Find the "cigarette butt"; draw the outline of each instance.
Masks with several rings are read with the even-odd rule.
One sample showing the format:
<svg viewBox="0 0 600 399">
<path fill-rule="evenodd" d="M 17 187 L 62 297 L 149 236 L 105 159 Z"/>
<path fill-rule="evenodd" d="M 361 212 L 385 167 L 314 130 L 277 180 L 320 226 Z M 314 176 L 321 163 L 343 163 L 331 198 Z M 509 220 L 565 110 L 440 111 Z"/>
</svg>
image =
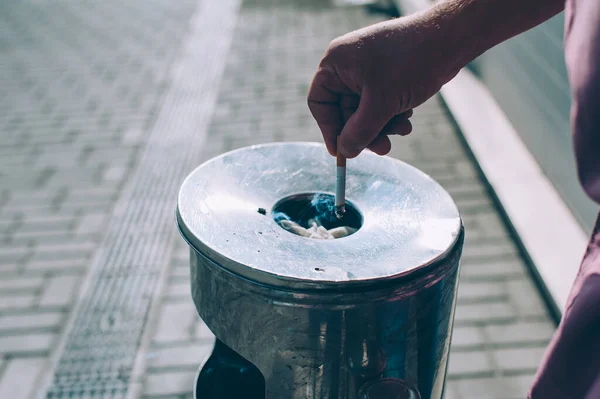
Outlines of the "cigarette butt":
<svg viewBox="0 0 600 399">
<path fill-rule="evenodd" d="M 311 238 L 316 239 L 331 239 L 335 238 L 329 233 L 329 231 L 322 226 L 320 226 L 311 234 Z"/>
<path fill-rule="evenodd" d="M 345 237 L 354 233 L 358 230 L 356 229 L 345 226 L 340 226 L 342 227 L 337 227 L 329 230 L 329 234 L 334 238 L 340 238 Z"/>
<path fill-rule="evenodd" d="M 295 234 L 305 237 L 309 237 L 312 235 L 309 231 L 298 224 L 292 221 L 286 220 L 280 220 L 280 225 L 285 229 Z"/>
<path fill-rule="evenodd" d="M 337 219 L 342 219 L 344 216 L 346 212 L 345 205 L 339 205 L 341 206 L 336 206 L 334 212 Z"/>
<path fill-rule="evenodd" d="M 311 227 L 315 227 L 316 228 L 320 226 L 321 226 L 321 224 L 318 219 L 314 218 L 316 219 L 311 219 L 308 221 L 308 225 Z"/>
<path fill-rule="evenodd" d="M 331 234 L 325 227 L 321 226 L 319 226 L 317 230 L 324 238 L 328 239 L 332 239 L 334 238 Z"/>
</svg>

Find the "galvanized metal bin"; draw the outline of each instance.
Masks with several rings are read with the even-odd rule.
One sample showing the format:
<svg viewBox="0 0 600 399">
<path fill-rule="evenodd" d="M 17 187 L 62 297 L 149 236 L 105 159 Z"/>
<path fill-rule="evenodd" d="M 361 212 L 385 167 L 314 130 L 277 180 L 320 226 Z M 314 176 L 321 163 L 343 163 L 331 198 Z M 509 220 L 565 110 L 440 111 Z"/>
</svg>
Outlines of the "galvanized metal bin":
<svg viewBox="0 0 600 399">
<path fill-rule="evenodd" d="M 192 296 L 200 316 L 219 340 L 257 368 L 264 379 L 265 397 L 269 399 L 309 399 L 407 398 L 440 399 L 443 393 L 456 300 L 459 263 L 463 242 L 463 228 L 457 208 L 448 193 L 427 175 L 401 161 L 366 153 L 348 162 L 347 196 L 351 210 L 348 222 L 357 225 L 358 231 L 350 236 L 333 240 L 318 240 L 297 236 L 279 226 L 275 219 L 281 209 L 305 217 L 322 210 L 335 187 L 335 162 L 322 145 L 314 143 L 281 143 L 248 147 L 225 154 L 200 165 L 183 183 L 179 194 L 177 217 L 180 231 L 191 247 Z"/>
</svg>

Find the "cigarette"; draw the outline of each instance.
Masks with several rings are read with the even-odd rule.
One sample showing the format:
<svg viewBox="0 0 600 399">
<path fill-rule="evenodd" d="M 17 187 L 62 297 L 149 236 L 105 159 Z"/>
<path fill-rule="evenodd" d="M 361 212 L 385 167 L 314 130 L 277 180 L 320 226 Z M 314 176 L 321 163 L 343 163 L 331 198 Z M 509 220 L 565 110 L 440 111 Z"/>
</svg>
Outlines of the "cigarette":
<svg viewBox="0 0 600 399">
<path fill-rule="evenodd" d="M 283 219 L 278 223 L 285 229 L 297 235 L 299 235 L 305 237 L 309 237 L 312 235 L 309 231 L 298 224 L 292 221 L 287 220 Z"/>
<path fill-rule="evenodd" d="M 345 207 L 346 165 L 346 158 L 342 156 L 339 152 L 339 135 L 337 139 L 337 144 L 338 148 L 336 160 L 337 169 L 336 176 L 336 184 L 335 207 L 335 214 L 338 219 L 342 219 L 346 212 Z"/>
<path fill-rule="evenodd" d="M 334 238 L 342 238 L 352 234 L 356 232 L 358 230 L 347 226 L 340 226 L 342 227 L 338 227 L 328 230 L 329 234 Z"/>
</svg>

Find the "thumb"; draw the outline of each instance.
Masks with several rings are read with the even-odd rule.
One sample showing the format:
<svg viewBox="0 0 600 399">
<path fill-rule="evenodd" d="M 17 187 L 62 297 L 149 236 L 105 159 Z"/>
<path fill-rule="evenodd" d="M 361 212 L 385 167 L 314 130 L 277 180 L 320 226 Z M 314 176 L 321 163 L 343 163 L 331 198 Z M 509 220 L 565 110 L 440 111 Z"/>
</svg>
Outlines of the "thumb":
<svg viewBox="0 0 600 399">
<path fill-rule="evenodd" d="M 358 108 L 350 117 L 344 126 L 340 134 L 338 151 L 346 158 L 353 158 L 360 154 L 379 134 L 394 115 L 385 104 L 381 104 L 378 96 L 369 95 L 369 92 L 365 90 L 362 94 Z"/>
</svg>

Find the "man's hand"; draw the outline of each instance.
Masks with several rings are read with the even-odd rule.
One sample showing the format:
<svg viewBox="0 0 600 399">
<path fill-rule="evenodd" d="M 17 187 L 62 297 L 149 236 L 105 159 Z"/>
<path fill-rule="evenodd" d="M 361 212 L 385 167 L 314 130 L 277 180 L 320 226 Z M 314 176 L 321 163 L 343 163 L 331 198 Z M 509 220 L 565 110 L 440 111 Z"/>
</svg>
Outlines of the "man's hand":
<svg viewBox="0 0 600 399">
<path fill-rule="evenodd" d="M 421 104 L 433 95 L 461 69 L 452 67 L 456 64 L 451 54 L 443 48 L 444 41 L 439 28 L 427 24 L 425 20 L 416 16 L 383 22 L 345 35 L 332 41 L 313 80 L 308 97 L 308 105 L 322 132 L 328 151 L 333 155 L 337 153 L 336 140 L 340 134 L 340 153 L 351 159 L 367 148 L 381 155 L 387 154 L 391 150 L 390 134 L 408 135 L 413 129 L 409 120 L 413 108 Z"/>
<path fill-rule="evenodd" d="M 347 34 L 332 41 L 315 75 L 308 96 L 308 105 L 322 132 L 328 151 L 333 155 L 337 154 L 336 139 L 340 135 L 340 153 L 348 158 L 355 157 L 366 148 L 383 155 L 390 151 L 389 134 L 410 134 L 411 125 L 408 119 L 412 114 L 411 110 L 426 101 L 459 72 L 462 67 L 493 46 L 544 21 L 562 10 L 565 0 L 445 0 L 418 14 L 384 22 Z"/>
</svg>

